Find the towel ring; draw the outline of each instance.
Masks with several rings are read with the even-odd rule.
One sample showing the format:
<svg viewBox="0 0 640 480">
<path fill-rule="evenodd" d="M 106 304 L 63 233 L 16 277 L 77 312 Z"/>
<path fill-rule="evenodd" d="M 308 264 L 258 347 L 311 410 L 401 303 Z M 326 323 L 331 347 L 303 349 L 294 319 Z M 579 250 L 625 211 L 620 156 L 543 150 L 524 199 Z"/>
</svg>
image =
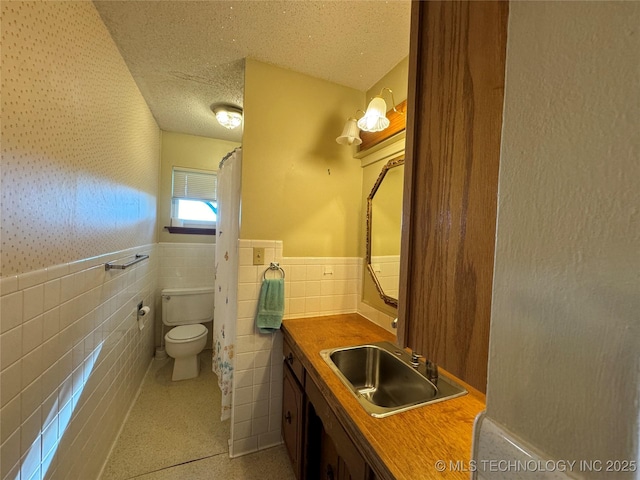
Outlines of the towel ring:
<svg viewBox="0 0 640 480">
<path fill-rule="evenodd" d="M 275 262 L 271 262 L 269 267 L 264 271 L 263 276 L 263 280 L 266 280 L 266 273 L 270 270 L 279 270 L 281 274 L 283 279 L 285 278 L 285 274 L 284 270 L 280 267 L 279 263 Z"/>
</svg>

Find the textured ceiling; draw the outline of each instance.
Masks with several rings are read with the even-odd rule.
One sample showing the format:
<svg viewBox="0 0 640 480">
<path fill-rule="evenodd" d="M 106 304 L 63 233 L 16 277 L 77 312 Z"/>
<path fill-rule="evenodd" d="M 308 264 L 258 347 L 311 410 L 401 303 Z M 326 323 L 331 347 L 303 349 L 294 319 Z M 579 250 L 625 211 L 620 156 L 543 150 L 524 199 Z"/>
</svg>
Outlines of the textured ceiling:
<svg viewBox="0 0 640 480">
<path fill-rule="evenodd" d="M 218 125 L 210 109 L 211 104 L 228 103 L 243 107 L 244 58 L 248 57 L 365 91 L 409 54 L 410 1 L 360 1 L 352 0 L 330 1 L 136 1 L 93 1 L 162 130 L 241 142 L 241 132 L 226 130 Z"/>
</svg>

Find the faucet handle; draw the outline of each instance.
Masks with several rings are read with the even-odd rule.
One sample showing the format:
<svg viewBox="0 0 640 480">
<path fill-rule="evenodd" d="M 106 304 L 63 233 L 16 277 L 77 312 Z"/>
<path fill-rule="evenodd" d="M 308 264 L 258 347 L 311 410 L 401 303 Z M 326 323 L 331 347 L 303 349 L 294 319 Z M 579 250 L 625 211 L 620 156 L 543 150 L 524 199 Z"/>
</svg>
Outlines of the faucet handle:
<svg viewBox="0 0 640 480">
<path fill-rule="evenodd" d="M 421 356 L 420 354 L 415 352 L 416 351 L 412 351 L 411 356 L 411 366 L 415 368 L 418 368 L 419 366 L 419 360 Z"/>
</svg>

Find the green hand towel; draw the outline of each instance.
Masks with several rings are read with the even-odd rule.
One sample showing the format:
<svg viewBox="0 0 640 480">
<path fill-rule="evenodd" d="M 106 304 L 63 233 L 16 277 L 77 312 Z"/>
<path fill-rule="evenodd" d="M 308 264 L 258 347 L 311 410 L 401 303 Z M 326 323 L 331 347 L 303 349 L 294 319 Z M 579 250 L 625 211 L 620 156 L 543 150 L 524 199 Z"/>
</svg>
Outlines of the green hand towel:
<svg viewBox="0 0 640 480">
<path fill-rule="evenodd" d="M 284 278 L 278 278 L 276 279 L 265 279 L 262 283 L 259 298 L 256 319 L 256 324 L 259 329 L 260 333 L 272 333 L 280 328 L 284 312 Z"/>
</svg>

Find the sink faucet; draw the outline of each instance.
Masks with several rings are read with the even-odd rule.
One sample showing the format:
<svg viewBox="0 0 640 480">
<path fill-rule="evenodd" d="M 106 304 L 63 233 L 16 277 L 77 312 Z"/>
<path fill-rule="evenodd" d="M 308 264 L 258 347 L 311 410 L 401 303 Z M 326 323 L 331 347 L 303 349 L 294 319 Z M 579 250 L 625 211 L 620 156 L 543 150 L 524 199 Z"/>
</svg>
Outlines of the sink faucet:
<svg viewBox="0 0 640 480">
<path fill-rule="evenodd" d="M 429 360 L 425 359 L 425 370 L 424 374 L 428 380 L 437 385 L 439 375 L 438 368 L 437 364 Z M 421 355 L 415 351 L 411 351 L 411 366 L 416 369 L 419 369 L 420 365 L 419 358 L 420 360 Z"/>
<path fill-rule="evenodd" d="M 428 360 L 425 362 L 426 372 L 426 378 L 434 384 L 437 385 L 439 375 L 438 368 L 437 364 Z"/>
</svg>

